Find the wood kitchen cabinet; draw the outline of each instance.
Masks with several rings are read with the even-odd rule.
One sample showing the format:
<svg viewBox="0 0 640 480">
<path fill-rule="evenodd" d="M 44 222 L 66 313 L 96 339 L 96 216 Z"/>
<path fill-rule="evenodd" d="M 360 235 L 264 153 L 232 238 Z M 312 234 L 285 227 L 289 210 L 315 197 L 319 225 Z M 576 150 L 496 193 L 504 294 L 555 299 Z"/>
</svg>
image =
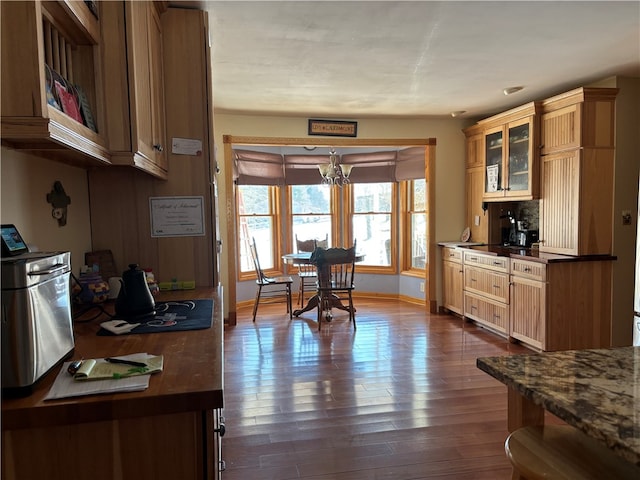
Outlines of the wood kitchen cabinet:
<svg viewBox="0 0 640 480">
<path fill-rule="evenodd" d="M 614 257 L 608 257 L 564 257 L 551 254 L 547 255 L 540 253 L 542 262 L 511 258 L 510 322 L 509 336 L 535 349 L 546 351 L 594 348 L 610 347 L 611 309 L 611 274 Z"/>
<path fill-rule="evenodd" d="M 168 175 L 168 162 L 166 152 L 167 142 L 165 128 L 165 102 L 162 43 L 162 29 L 160 16 L 166 9 L 165 2 L 136 1 L 128 2 L 103 2 L 103 21 L 112 27 L 103 31 L 105 80 L 105 91 L 110 105 L 108 118 L 109 140 L 113 164 L 132 166 L 161 179 L 166 179 Z"/>
<path fill-rule="evenodd" d="M 484 138 L 483 131 L 476 125 L 464 130 L 466 138 L 466 156 L 465 185 L 466 225 L 470 230 L 471 235 L 470 240 L 474 242 L 480 242 L 484 243 L 488 242 L 489 232 L 489 218 L 485 209 L 483 209 L 484 202 L 483 198 L 485 173 L 484 166 Z"/>
<path fill-rule="evenodd" d="M 101 358 L 141 352 L 153 352 L 164 356 L 163 371 L 152 375 L 147 389 L 135 392 L 123 392 L 48 400 L 44 400 L 61 368 L 60 364 L 35 384 L 31 395 L 19 398 L 2 398 L 2 458 L 0 463 L 3 479 L 91 480 L 177 480 L 219 480 L 224 464 L 219 455 L 224 428 L 220 415 L 224 405 L 223 320 L 222 287 L 184 291 L 161 292 L 156 300 L 160 302 L 206 299 L 214 300 L 211 327 L 199 330 L 147 334 L 123 335 L 119 338 L 96 335 L 96 322 L 79 321 L 74 324 L 75 358 Z M 104 306 L 112 314 L 112 303 Z"/>
<path fill-rule="evenodd" d="M 60 0 L 56 1 L 0 1 L 2 39 L 1 44 L 1 135 L 3 144 L 12 148 L 28 150 L 36 154 L 45 154 L 50 159 L 83 166 L 108 165 L 111 158 L 106 139 L 105 116 L 105 103 L 100 58 L 103 45 L 101 36 L 102 24 L 100 15 L 95 16 L 83 1 Z M 54 75 L 58 75 L 61 83 L 73 85 L 74 93 L 81 92 L 85 101 L 85 110 L 92 119 L 87 121 L 87 114 L 77 120 L 63 112 L 60 98 L 54 99 L 55 88 Z M 101 10 L 100 2 L 96 2 L 96 10 Z"/>
<path fill-rule="evenodd" d="M 580 88 L 546 100 L 542 102 L 541 137 L 542 143 L 541 174 L 540 251 L 572 255 L 594 255 L 611 254 L 613 246 L 613 206 L 615 138 L 614 131 L 616 89 L 594 88 Z"/>
<path fill-rule="evenodd" d="M 536 350 L 546 351 L 610 347 L 611 338 L 611 304 L 612 272 L 614 256 L 570 256 L 523 250 L 518 253 L 499 247 L 484 246 L 459 249 L 463 251 L 464 279 L 464 317 L 469 319 L 511 340 L 520 342 Z"/>
<path fill-rule="evenodd" d="M 509 327 L 509 258 L 492 255 L 485 255 L 472 251 L 463 251 L 464 273 L 464 316 L 472 319 L 483 325 L 504 335 L 508 335 Z"/>
<path fill-rule="evenodd" d="M 463 275 L 462 254 L 461 250 L 450 247 L 443 247 L 442 251 L 443 263 L 442 277 L 443 281 L 443 305 L 448 310 L 462 315 L 464 298 L 463 291 Z"/>
<path fill-rule="evenodd" d="M 538 142 L 539 103 L 532 102 L 523 106 L 479 122 L 484 129 L 484 167 L 485 171 L 483 201 L 531 200 L 539 197 Z"/>
<path fill-rule="evenodd" d="M 158 281 L 169 282 L 172 278 L 195 281 L 197 286 L 214 286 L 219 282 L 216 255 L 216 217 L 218 210 L 216 204 L 211 82 L 210 57 L 206 12 L 193 9 L 170 8 L 161 16 L 163 35 L 163 60 L 173 67 L 165 71 L 163 82 L 172 92 L 180 90 L 180 94 L 166 98 L 166 129 L 169 138 L 198 139 L 202 141 L 201 151 L 194 151 L 192 155 L 176 154 L 167 148 L 170 176 L 165 180 L 146 174 L 135 168 L 96 168 L 88 172 L 91 218 L 92 247 L 96 250 L 108 249 L 112 251 L 116 265 L 123 270 L 129 262 L 152 269 Z M 172 237 L 151 237 L 149 197 L 173 197 L 186 195 L 203 197 L 204 235 Z M 118 187 L 114 195 L 114 185 Z"/>
<path fill-rule="evenodd" d="M 540 350 L 545 349 L 546 318 L 545 314 L 546 308 L 546 265 L 541 263 L 533 262 L 517 259 L 511 259 L 510 300 L 510 317 L 509 336 Z"/>
</svg>

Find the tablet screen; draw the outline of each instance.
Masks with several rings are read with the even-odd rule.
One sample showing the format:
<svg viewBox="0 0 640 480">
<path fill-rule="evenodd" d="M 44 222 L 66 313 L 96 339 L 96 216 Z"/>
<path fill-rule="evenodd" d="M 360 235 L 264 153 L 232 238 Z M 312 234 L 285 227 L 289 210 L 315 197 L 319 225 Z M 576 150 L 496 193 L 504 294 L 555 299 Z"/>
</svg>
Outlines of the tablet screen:
<svg viewBox="0 0 640 480">
<path fill-rule="evenodd" d="M 1 231 L 2 253 L 4 255 L 16 255 L 28 252 L 28 247 L 20 235 L 15 226 L 10 224 L 0 226 Z"/>
</svg>

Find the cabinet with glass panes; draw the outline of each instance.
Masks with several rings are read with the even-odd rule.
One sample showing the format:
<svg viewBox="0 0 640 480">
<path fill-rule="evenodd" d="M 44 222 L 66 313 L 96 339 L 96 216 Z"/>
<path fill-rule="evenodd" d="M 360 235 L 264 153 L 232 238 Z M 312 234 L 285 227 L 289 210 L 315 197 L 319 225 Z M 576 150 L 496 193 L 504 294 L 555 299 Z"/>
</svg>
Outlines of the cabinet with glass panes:
<svg viewBox="0 0 640 480">
<path fill-rule="evenodd" d="M 531 200 L 539 197 L 539 188 L 538 160 L 539 154 L 537 146 L 538 130 L 538 103 L 530 103 L 479 122 L 478 125 L 484 125 L 484 142 L 485 164 L 483 201 L 515 200 Z"/>
</svg>

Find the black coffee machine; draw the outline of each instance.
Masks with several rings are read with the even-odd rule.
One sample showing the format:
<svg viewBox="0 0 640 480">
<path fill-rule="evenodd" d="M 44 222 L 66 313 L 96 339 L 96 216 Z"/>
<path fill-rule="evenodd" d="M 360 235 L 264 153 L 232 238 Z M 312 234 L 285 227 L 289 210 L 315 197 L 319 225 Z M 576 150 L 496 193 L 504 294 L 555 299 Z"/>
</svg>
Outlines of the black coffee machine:
<svg viewBox="0 0 640 480">
<path fill-rule="evenodd" d="M 516 235 L 516 241 L 517 245 L 523 247 L 530 248 L 532 244 L 538 242 L 538 230 L 522 229 L 524 230 L 517 230 Z"/>
</svg>

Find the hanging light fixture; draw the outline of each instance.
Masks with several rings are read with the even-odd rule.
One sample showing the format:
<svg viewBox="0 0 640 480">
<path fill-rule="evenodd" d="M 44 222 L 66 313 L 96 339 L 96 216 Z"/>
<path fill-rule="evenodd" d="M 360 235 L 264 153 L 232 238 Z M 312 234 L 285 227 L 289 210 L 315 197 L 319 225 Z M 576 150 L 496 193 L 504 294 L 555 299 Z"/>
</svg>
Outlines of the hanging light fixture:
<svg viewBox="0 0 640 480">
<path fill-rule="evenodd" d="M 349 183 L 349 176 L 354 165 L 342 165 L 338 163 L 338 157 L 334 148 L 332 147 L 329 154 L 329 164 L 319 164 L 318 168 L 322 177 L 322 184 L 335 185 L 342 187 L 344 185 Z"/>
</svg>

